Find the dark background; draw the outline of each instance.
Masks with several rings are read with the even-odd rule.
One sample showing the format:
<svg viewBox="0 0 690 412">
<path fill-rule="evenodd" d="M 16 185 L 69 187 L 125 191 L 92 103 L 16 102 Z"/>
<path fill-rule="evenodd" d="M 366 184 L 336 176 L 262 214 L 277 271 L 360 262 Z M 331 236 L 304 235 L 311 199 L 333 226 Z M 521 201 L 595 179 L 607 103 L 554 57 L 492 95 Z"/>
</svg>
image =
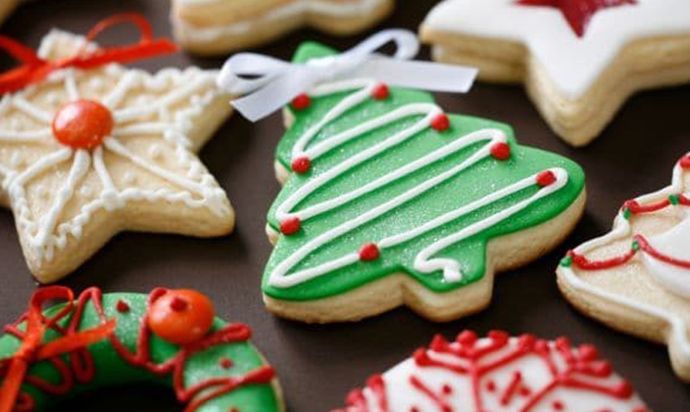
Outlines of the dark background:
<svg viewBox="0 0 690 412">
<path fill-rule="evenodd" d="M 513 124 L 520 142 L 560 153 L 578 161 L 587 171 L 589 200 L 585 216 L 565 244 L 552 253 L 522 269 L 498 276 L 491 307 L 480 314 L 446 324 L 433 324 L 402 308 L 356 324 L 313 326 L 278 319 L 264 311 L 260 291 L 260 276 L 272 248 L 264 235 L 265 213 L 280 188 L 273 175 L 273 151 L 284 130 L 279 115 L 252 125 L 238 115 L 231 118 L 200 154 L 202 159 L 227 192 L 237 212 L 237 229 L 231 236 L 210 241 L 177 236 L 124 233 L 115 238 L 62 284 L 81 290 L 94 284 L 108 291 L 148 292 L 156 286 L 197 288 L 212 297 L 222 318 L 249 323 L 254 329 L 254 341 L 279 372 L 289 411 L 325 411 L 340 405 L 350 389 L 363 383 L 371 373 L 383 371 L 407 357 L 414 349 L 427 343 L 436 332 L 450 337 L 467 327 L 483 334 L 492 329 L 503 329 L 515 334 L 530 332 L 549 339 L 566 334 L 576 342 L 592 342 L 636 388 L 654 411 L 686 411 L 690 409 L 690 390 L 672 374 L 666 348 L 618 333 L 575 312 L 560 295 L 555 283 L 554 269 L 567 248 L 608 231 L 616 211 L 625 199 L 669 185 L 673 163 L 690 148 L 690 127 L 687 122 L 690 105 L 690 86 L 646 92 L 633 97 L 599 138 L 585 149 L 573 149 L 562 142 L 548 129 L 521 88 L 478 84 L 468 95 L 438 96 L 439 102 L 451 112 L 482 116 Z M 84 34 L 97 20 L 119 11 L 139 11 L 151 18 L 157 36 L 170 33 L 168 0 L 38 0 L 25 3 L 0 27 L 0 32 L 36 47 L 42 35 L 55 26 Z M 14 320 L 23 310 L 36 285 L 25 266 L 10 211 L 0 209 L 0 325 Z M 56 409 L 78 411 L 181 411 L 170 391 L 153 388 L 116 388 L 76 399 Z M 344 49 L 355 44 L 369 33 L 347 39 L 332 38 L 305 28 L 258 51 L 287 59 L 302 40 L 319 40 Z M 416 28 L 434 2 L 403 0 L 383 26 Z M 195 64 L 209 68 L 221 66 L 222 59 L 197 59 L 181 53 L 139 64 L 148 69 Z M 127 34 L 118 31 L 105 38 L 111 40 Z"/>
</svg>

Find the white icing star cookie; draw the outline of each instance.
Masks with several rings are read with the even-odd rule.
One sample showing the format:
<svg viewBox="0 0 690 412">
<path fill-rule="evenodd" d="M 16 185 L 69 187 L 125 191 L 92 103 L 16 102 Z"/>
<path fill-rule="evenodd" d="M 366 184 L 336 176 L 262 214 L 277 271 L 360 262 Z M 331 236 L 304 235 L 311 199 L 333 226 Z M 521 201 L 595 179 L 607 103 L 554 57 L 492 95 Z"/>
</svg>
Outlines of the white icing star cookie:
<svg viewBox="0 0 690 412">
<path fill-rule="evenodd" d="M 183 70 L 166 69 L 154 74 L 113 64 L 95 69 L 83 70 L 68 68 L 55 71 L 46 79 L 12 94 L 3 95 L 0 105 L 0 203 L 13 209 L 20 240 L 29 267 L 39 282 L 53 282 L 74 270 L 120 230 L 178 233 L 197 236 L 215 236 L 230 233 L 234 224 L 234 213 L 223 190 L 195 155 L 230 112 L 226 97 L 214 87 L 215 72 L 191 68 Z M 85 43 L 84 38 L 55 30 L 44 38 L 39 51 L 41 57 L 52 60 L 74 55 Z"/>
<path fill-rule="evenodd" d="M 633 199 L 624 204 L 614 222 L 613 230 L 604 236 L 580 245 L 566 256 L 557 270 L 559 285 L 568 300 L 584 313 L 600 320 L 614 328 L 642 337 L 667 344 L 675 372 L 684 380 L 690 382 L 690 241 L 690 154 L 686 154 L 675 166 L 672 184 L 662 190 Z"/>
<path fill-rule="evenodd" d="M 223 54 L 235 50 L 264 44 L 288 32 L 305 25 L 336 35 L 348 35 L 362 31 L 386 17 L 393 10 L 394 0 L 201 0 L 172 0 L 173 6 L 171 17 L 177 41 L 185 48 L 195 53 L 204 54 Z"/>
<path fill-rule="evenodd" d="M 625 412 L 648 412 L 647 408 L 629 383 L 616 374 L 608 362 L 600 358 L 594 346 L 585 344 L 575 347 L 565 337 L 550 341 L 538 339 L 531 335 L 511 337 L 505 332 L 491 331 L 486 338 L 479 338 L 473 332 L 463 331 L 452 343 L 437 335 L 428 348 L 418 349 L 411 357 L 381 375 L 372 375 L 364 388 L 352 391 L 347 398 L 347 407 L 339 412 L 472 412 L 489 411 L 514 412 L 588 412 L 592 411 Z"/>
<path fill-rule="evenodd" d="M 570 144 L 578 146 L 587 144 L 599 134 L 630 95 L 639 90 L 679 84 L 690 81 L 690 3 L 686 0 L 575 0 L 567 2 L 557 2 L 550 0 L 446 0 L 432 10 L 421 27 L 421 37 L 433 46 L 434 58 L 441 61 L 474 65 L 480 68 L 479 78 L 495 82 L 523 82 L 531 98 L 554 131 Z"/>
</svg>

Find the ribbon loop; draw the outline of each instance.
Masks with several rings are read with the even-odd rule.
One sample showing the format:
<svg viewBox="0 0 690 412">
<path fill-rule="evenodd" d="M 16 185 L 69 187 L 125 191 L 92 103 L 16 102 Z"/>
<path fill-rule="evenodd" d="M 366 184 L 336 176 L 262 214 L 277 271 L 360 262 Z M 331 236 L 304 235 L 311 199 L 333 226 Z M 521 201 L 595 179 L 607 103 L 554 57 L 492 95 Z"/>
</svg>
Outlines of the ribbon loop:
<svg viewBox="0 0 690 412">
<path fill-rule="evenodd" d="M 20 392 L 26 374 L 30 366 L 34 361 L 47 359 L 69 353 L 81 349 L 106 338 L 114 332 L 116 324 L 114 320 L 102 324 L 94 328 L 75 333 L 70 333 L 43 345 L 45 333 L 50 329 L 57 327 L 59 322 L 74 311 L 74 298 L 73 293 L 69 288 L 58 286 L 37 289 L 30 301 L 28 311 L 20 320 L 25 322 L 25 330 L 21 338 L 21 345 L 10 359 L 0 359 L 0 364 L 8 363 L 8 368 L 0 387 L 0 412 L 11 412 L 16 405 L 26 401 Z M 43 312 L 43 304 L 55 300 L 62 300 L 66 302 L 58 312 L 47 318 Z"/>
<path fill-rule="evenodd" d="M 230 103 L 250 121 L 256 121 L 265 117 L 284 106 L 300 93 L 308 92 L 319 84 L 334 80 L 365 77 L 371 78 L 397 86 L 415 88 L 433 91 L 464 92 L 469 90 L 478 71 L 473 68 L 428 62 L 410 61 L 418 52 L 420 45 L 414 33 L 400 29 L 388 29 L 375 34 L 354 47 L 338 55 L 310 59 L 304 64 L 291 63 L 255 53 L 241 53 L 233 56 L 226 61 L 217 79 L 218 86 L 233 95 L 240 97 Z M 391 56 L 378 54 L 377 50 L 392 42 L 396 49 Z"/>
<path fill-rule="evenodd" d="M 87 44 L 105 30 L 119 24 L 132 23 L 139 29 L 140 37 L 136 43 L 126 45 L 95 49 L 87 52 L 86 45 L 79 50 L 71 57 L 55 61 L 50 61 L 40 58 L 34 50 L 8 37 L 0 36 L 0 48 L 20 61 L 21 65 L 0 74 L 0 94 L 15 92 L 31 84 L 39 82 L 48 76 L 53 71 L 69 67 L 88 69 L 111 63 L 126 63 L 176 51 L 178 46 L 166 39 L 154 39 L 152 27 L 143 15 L 135 13 L 125 13 L 111 16 L 97 23 L 86 35 Z"/>
</svg>

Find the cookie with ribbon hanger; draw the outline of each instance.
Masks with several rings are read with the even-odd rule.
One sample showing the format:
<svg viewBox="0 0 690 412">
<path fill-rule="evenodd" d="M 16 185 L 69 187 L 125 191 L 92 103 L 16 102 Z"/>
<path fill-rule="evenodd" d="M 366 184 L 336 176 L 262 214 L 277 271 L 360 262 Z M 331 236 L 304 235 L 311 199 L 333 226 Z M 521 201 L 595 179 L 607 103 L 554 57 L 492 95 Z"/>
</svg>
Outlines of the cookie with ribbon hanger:
<svg viewBox="0 0 690 412">
<path fill-rule="evenodd" d="M 118 232 L 124 230 L 176 233 L 202 237 L 224 235 L 233 230 L 234 213 L 224 191 L 195 155 L 231 112 L 226 95 L 215 86 L 216 72 L 191 67 L 186 69 L 167 68 L 153 74 L 137 69 L 125 68 L 122 64 L 176 51 L 176 46 L 168 40 L 154 38 L 151 27 L 142 15 L 122 13 L 100 21 L 85 37 L 56 30 L 46 34 L 37 52 L 7 37 L 0 37 L 0 46 L 20 62 L 21 66 L 0 75 L 0 90 L 3 94 L 0 105 L 0 204 L 12 209 L 22 248 L 29 268 L 39 282 L 53 282 L 72 272 Z M 139 41 L 127 45 L 99 48 L 93 41 L 98 34 L 112 25 L 134 24 L 141 34 Z"/>
<path fill-rule="evenodd" d="M 261 45 L 303 26 L 309 26 L 330 34 L 339 35 L 351 35 L 365 30 L 387 17 L 393 9 L 396 0 L 232 0 L 171 0 L 172 6 L 171 19 L 176 39 L 185 49 L 194 53 L 205 55 L 213 55 L 226 54 L 232 51 Z"/>
<path fill-rule="evenodd" d="M 222 69 L 217 84 L 234 95 L 245 95 L 231 102 L 238 111 L 251 120 L 259 120 L 284 106 L 289 128 L 277 147 L 275 165 L 278 179 L 284 184 L 269 212 L 267 230 L 275 248 L 263 274 L 262 290 L 268 310 L 280 316 L 310 322 L 353 321 L 406 305 L 427 318 L 438 321 L 454 320 L 489 305 L 495 273 L 522 266 L 550 250 L 568 235 L 584 209 L 585 195 L 584 173 L 576 163 L 555 154 L 519 145 L 509 125 L 486 119 L 446 113 L 427 91 L 466 92 L 477 74 L 475 69 L 411 60 L 419 49 L 415 34 L 402 30 L 384 30 L 342 54 L 320 44 L 308 43 L 299 48 L 292 63 L 254 54 L 242 54 L 231 57 Z M 398 48 L 391 58 L 376 52 L 381 46 L 391 42 Z"/>
</svg>

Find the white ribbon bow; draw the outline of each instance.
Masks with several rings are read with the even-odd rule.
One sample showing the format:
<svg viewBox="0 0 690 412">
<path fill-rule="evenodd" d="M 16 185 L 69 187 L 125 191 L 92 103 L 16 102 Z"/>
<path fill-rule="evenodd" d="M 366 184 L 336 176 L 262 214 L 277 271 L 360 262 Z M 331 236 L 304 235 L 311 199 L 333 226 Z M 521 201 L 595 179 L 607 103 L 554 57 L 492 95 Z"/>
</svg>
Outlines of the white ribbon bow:
<svg viewBox="0 0 690 412">
<path fill-rule="evenodd" d="M 234 55 L 226 61 L 217 79 L 217 83 L 220 88 L 236 96 L 244 96 L 233 100 L 231 104 L 250 121 L 257 121 L 280 109 L 301 93 L 308 92 L 317 84 L 345 78 L 373 78 L 391 85 L 427 90 L 465 93 L 471 88 L 478 70 L 474 68 L 428 62 L 410 61 L 419 51 L 419 43 L 414 33 L 400 29 L 388 29 L 380 32 L 370 37 L 351 49 L 341 54 L 327 57 L 311 59 L 304 64 L 297 64 L 254 53 L 242 53 Z M 393 42 L 397 48 L 392 57 L 374 53 L 389 42 Z"/>
</svg>

